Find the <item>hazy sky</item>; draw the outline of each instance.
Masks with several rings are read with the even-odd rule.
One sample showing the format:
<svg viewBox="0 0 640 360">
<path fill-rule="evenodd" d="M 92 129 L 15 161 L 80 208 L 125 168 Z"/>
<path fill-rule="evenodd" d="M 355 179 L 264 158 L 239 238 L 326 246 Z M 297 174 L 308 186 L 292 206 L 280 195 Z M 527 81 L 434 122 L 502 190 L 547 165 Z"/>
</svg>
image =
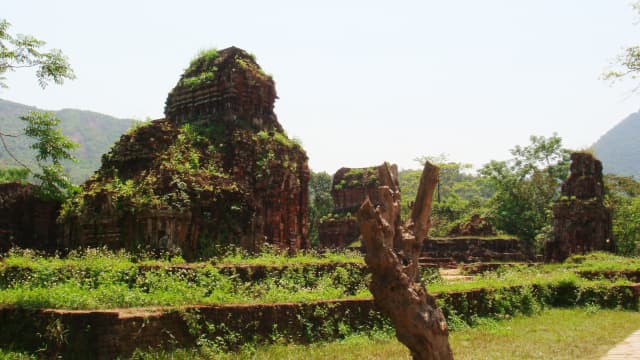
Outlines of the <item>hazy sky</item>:
<svg viewBox="0 0 640 360">
<path fill-rule="evenodd" d="M 0 97 L 46 109 L 81 108 L 120 117 L 163 118 L 164 100 L 191 58 L 202 48 L 237 46 L 256 54 L 260 65 L 275 78 L 279 98 L 275 110 L 288 134 L 301 139 L 308 153 L 312 169 L 333 172 L 341 166 L 366 166 L 388 161 L 398 163 L 402 168 L 417 167 L 414 157 L 447 153 L 452 160 L 482 165 L 492 159 L 509 158 L 508 150 L 517 144 L 526 144 L 531 134 L 548 136 L 557 131 L 568 147 L 586 148 L 624 117 L 640 108 L 640 96 L 631 94 L 632 83 L 611 86 L 598 78 L 625 46 L 640 44 L 640 25 L 627 0 L 594 0 L 322 1 L 36 1 L 6 1 L 1 16 L 13 24 L 10 32 L 30 34 L 48 42 L 48 46 L 62 49 L 75 69 L 77 80 L 42 90 L 27 70 L 7 75 L 10 88 L 0 90 Z"/>
</svg>

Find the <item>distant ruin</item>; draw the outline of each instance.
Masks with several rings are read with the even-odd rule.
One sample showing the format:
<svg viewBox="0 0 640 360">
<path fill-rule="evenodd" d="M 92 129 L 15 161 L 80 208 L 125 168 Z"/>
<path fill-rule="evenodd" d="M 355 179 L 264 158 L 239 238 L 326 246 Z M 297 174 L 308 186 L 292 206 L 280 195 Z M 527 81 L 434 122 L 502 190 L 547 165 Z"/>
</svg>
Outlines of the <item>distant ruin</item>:
<svg viewBox="0 0 640 360">
<path fill-rule="evenodd" d="M 155 120 L 125 134 L 103 158 L 101 168 L 83 186 L 83 191 L 62 213 L 65 225 L 62 243 L 65 247 L 105 245 L 128 248 L 142 246 L 159 249 L 180 248 L 187 258 L 214 253 L 219 246 L 238 245 L 249 250 L 256 250 L 266 243 L 291 251 L 308 247 L 307 230 L 307 211 L 309 171 L 306 153 L 299 144 L 287 137 L 273 110 L 277 96 L 273 79 L 262 70 L 252 55 L 238 48 L 232 47 L 220 51 L 212 50 L 203 52 L 193 60 L 166 99 L 165 119 Z"/>
<path fill-rule="evenodd" d="M 544 256 L 546 262 L 562 261 L 571 255 L 578 253 L 582 254 L 596 250 L 612 251 L 614 247 L 614 240 L 612 234 L 612 212 L 604 203 L 604 187 L 602 171 L 602 163 L 591 154 L 583 152 L 576 152 L 571 155 L 570 175 L 562 186 L 561 197 L 553 207 L 553 238 L 545 244 L 545 252 Z"/>
<path fill-rule="evenodd" d="M 455 225 L 448 233 L 448 236 L 452 237 L 469 236 L 493 236 L 497 235 L 497 233 L 491 224 L 483 217 L 477 214 L 473 214 L 468 221 Z"/>
<path fill-rule="evenodd" d="M 333 199 L 334 207 L 332 213 L 322 219 L 318 230 L 320 246 L 324 248 L 341 248 L 346 247 L 358 240 L 360 233 L 355 214 L 367 197 L 375 207 L 382 203 L 383 186 L 399 190 L 398 179 L 398 171 L 396 165 L 381 164 L 383 165 L 364 168 L 351 168 L 343 167 L 336 172 L 333 177 L 331 195 Z M 389 166 L 391 177 L 387 176 Z"/>
<path fill-rule="evenodd" d="M 56 221 L 60 207 L 59 202 L 52 200 L 43 200 L 34 191 L 36 187 L 32 184 L 10 183 L 0 184 L 0 252 L 8 251 L 13 246 L 51 251 L 57 248 L 58 227 Z"/>
</svg>

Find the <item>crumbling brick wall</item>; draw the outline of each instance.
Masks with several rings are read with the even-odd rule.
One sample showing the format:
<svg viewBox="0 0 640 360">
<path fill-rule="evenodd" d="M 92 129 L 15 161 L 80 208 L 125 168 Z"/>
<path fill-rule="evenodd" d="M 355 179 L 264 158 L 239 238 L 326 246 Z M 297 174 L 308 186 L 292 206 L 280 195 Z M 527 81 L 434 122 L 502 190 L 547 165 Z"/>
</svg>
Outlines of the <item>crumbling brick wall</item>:
<svg viewBox="0 0 640 360">
<path fill-rule="evenodd" d="M 614 250 L 614 240 L 612 234 L 612 212 L 604 203 L 604 187 L 602 171 L 602 163 L 591 154 L 582 152 L 576 152 L 571 155 L 571 162 L 570 175 L 562 186 L 561 197 L 556 203 L 553 208 L 554 221 L 553 238 L 545 244 L 545 262 L 562 261 L 571 255 L 577 253 L 585 253 L 599 250 L 610 251 Z"/>
<path fill-rule="evenodd" d="M 306 154 L 300 145 L 286 136 L 273 111 L 276 94 L 273 78 L 262 71 L 252 55 L 238 48 L 233 47 L 218 51 L 206 51 L 193 60 L 167 98 L 164 119 L 155 120 L 125 134 L 103 158 L 101 169 L 83 186 L 83 191 L 64 215 L 65 223 L 64 243 L 70 246 L 106 244 L 115 247 L 149 246 L 153 248 L 178 247 L 190 258 L 217 251 L 216 247 L 224 245 L 239 245 L 249 250 L 256 250 L 266 242 L 291 251 L 308 247 L 307 230 L 308 182 L 310 174 Z"/>
<path fill-rule="evenodd" d="M 359 226 L 355 218 L 355 214 L 367 197 L 375 205 L 381 204 L 384 190 L 379 186 L 388 186 L 394 188 L 399 188 L 397 170 L 397 165 L 382 164 L 378 166 L 363 168 L 349 168 L 343 167 L 336 172 L 333 177 L 331 194 L 333 199 L 334 207 L 332 213 L 321 221 L 318 229 L 320 246 L 327 248 L 338 248 L 345 247 L 357 240 L 360 235 Z M 390 167 L 392 179 L 386 179 L 381 174 L 386 166 Z"/>
<path fill-rule="evenodd" d="M 14 246 L 44 250 L 54 250 L 56 246 L 57 227 L 56 220 L 60 205 L 58 201 L 41 199 L 34 192 L 35 186 L 30 184 L 14 183 L 0 184 L 0 252 L 5 251 Z"/>
</svg>

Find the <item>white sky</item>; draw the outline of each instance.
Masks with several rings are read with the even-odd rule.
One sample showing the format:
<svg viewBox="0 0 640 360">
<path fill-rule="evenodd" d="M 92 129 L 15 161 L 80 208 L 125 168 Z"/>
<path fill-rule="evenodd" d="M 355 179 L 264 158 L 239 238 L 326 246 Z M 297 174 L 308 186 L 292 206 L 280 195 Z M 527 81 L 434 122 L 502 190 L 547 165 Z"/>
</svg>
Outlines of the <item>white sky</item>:
<svg viewBox="0 0 640 360">
<path fill-rule="evenodd" d="M 41 90 L 32 73 L 24 71 L 8 74 L 9 89 L 0 90 L 0 97 L 46 109 L 81 108 L 120 117 L 163 118 L 164 100 L 191 58 L 202 48 L 237 46 L 257 55 L 259 64 L 275 78 L 279 99 L 275 109 L 287 133 L 302 140 L 310 159 L 311 169 L 332 172 L 342 166 L 367 166 L 391 160 L 403 168 L 418 167 L 413 159 L 422 155 L 449 154 L 451 160 L 481 165 L 492 159 L 507 159 L 514 144 L 527 144 L 529 135 L 559 134 L 569 148 L 587 148 L 616 123 L 639 108 L 640 96 L 631 94 L 632 83 L 611 86 L 598 78 L 625 46 L 640 44 L 640 26 L 633 25 L 637 18 L 626 0 L 585 0 L 329 1 L 52 1 L 6 0 L 1 16 L 12 23 L 11 33 L 31 34 L 66 53 L 79 79 Z"/>
</svg>

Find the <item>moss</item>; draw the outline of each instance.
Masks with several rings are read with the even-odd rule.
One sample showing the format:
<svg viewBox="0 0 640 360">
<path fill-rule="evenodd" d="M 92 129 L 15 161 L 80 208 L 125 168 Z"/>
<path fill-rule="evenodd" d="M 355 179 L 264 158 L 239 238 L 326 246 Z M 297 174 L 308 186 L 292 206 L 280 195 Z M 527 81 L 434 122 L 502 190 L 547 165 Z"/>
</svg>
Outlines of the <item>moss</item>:
<svg viewBox="0 0 640 360">
<path fill-rule="evenodd" d="M 257 133 L 257 137 L 264 141 L 269 141 L 273 140 L 278 143 L 290 149 L 297 148 L 301 149 L 300 141 L 297 139 L 290 139 L 286 133 L 279 132 L 275 131 L 270 131 L 262 130 Z"/>
<path fill-rule="evenodd" d="M 216 67 L 212 67 L 209 71 L 201 73 L 195 76 L 190 77 L 186 77 L 180 80 L 180 85 L 185 86 L 191 87 L 195 87 L 207 82 L 212 82 L 215 76 L 217 69 Z"/>
<path fill-rule="evenodd" d="M 324 216 L 320 219 L 320 223 L 323 223 L 329 221 L 338 221 L 351 220 L 355 220 L 356 218 L 354 215 L 349 212 L 341 212 L 337 213 L 333 212 Z"/>
<path fill-rule="evenodd" d="M 214 62 L 219 56 L 219 51 L 215 48 L 210 48 L 208 49 L 204 49 L 200 50 L 196 56 L 190 61 L 190 65 L 184 72 L 188 73 L 197 69 L 197 67 L 203 64 L 210 64 Z"/>
<path fill-rule="evenodd" d="M 334 189 L 337 190 L 348 188 L 358 188 L 362 187 L 369 188 L 374 188 L 379 186 L 380 184 L 378 177 L 378 171 L 376 167 L 371 167 L 367 168 L 361 168 L 351 169 L 345 173 L 338 183 L 334 185 Z"/>
<path fill-rule="evenodd" d="M 208 49 L 202 50 L 192 59 L 188 68 L 186 69 L 184 74 L 180 81 L 179 85 L 187 87 L 195 87 L 205 83 L 213 81 L 218 70 L 218 68 L 214 65 L 219 56 L 217 49 L 212 48 Z"/>
</svg>

